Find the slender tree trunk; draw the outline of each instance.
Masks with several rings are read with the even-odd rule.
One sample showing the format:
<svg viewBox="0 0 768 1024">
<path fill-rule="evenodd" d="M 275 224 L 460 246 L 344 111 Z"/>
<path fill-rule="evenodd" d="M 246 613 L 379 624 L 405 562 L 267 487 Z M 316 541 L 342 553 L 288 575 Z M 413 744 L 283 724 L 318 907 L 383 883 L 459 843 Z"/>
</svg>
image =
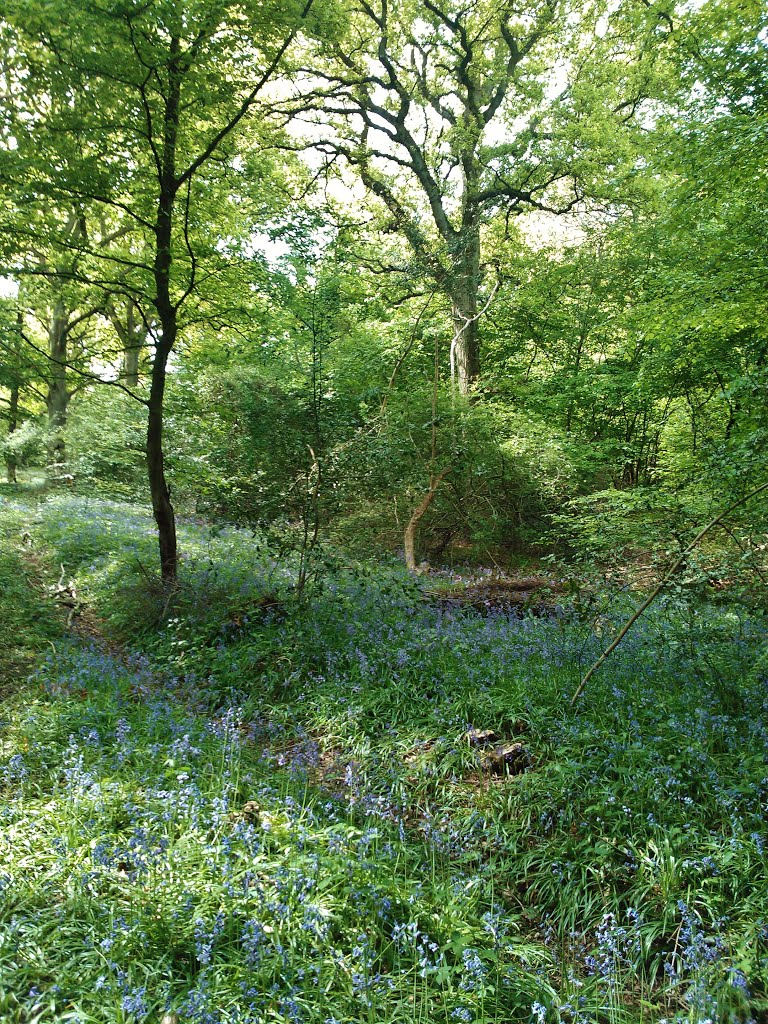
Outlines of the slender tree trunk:
<svg viewBox="0 0 768 1024">
<path fill-rule="evenodd" d="M 413 512 L 406 526 L 404 533 L 404 546 L 406 566 L 410 572 L 419 573 L 415 555 L 415 542 L 418 526 L 420 521 L 431 505 L 441 482 L 451 470 L 449 468 L 438 474 L 430 477 L 429 489 L 420 503 Z"/>
<path fill-rule="evenodd" d="M 162 580 L 171 585 L 176 581 L 178 563 L 177 542 L 174 511 L 170 498 L 170 491 L 164 472 L 164 402 L 167 362 L 172 346 L 170 339 L 175 337 L 175 331 L 168 324 L 168 330 L 164 329 L 163 336 L 156 349 L 152 370 L 151 388 L 148 403 L 148 422 L 146 452 L 149 484 L 154 516 L 158 529 Z"/>
<path fill-rule="evenodd" d="M 164 467 L 164 399 L 168 359 L 177 339 L 178 329 L 178 309 L 172 298 L 170 277 L 172 262 L 173 214 L 178 186 L 176 175 L 176 149 L 180 109 L 181 78 L 178 66 L 179 40 L 174 37 L 170 43 L 168 91 L 165 104 L 163 148 L 155 229 L 155 257 L 153 271 L 155 286 L 155 303 L 160 327 L 160 336 L 156 344 L 152 368 L 146 445 L 148 478 L 154 516 L 158 530 L 162 581 L 168 585 L 175 585 L 178 569 L 178 556 L 175 517 Z"/>
<path fill-rule="evenodd" d="M 13 344 L 14 376 L 10 387 L 8 419 L 8 436 L 14 433 L 19 425 L 19 415 L 20 379 L 18 375 L 19 363 L 19 350 L 23 327 L 23 315 L 20 310 L 17 314 L 17 333 Z M 7 483 L 12 484 L 17 483 L 17 460 L 13 454 L 9 453 L 6 456 L 6 469 Z"/>
<path fill-rule="evenodd" d="M 123 308 L 110 302 L 106 312 L 122 346 L 120 379 L 129 387 L 137 387 L 139 383 L 141 357 L 146 341 L 147 329 L 134 300 L 128 297 Z"/>
<path fill-rule="evenodd" d="M 61 476 L 65 467 L 66 451 L 62 432 L 66 424 L 69 399 L 67 388 L 67 369 L 68 319 L 63 300 L 57 297 L 52 314 L 49 330 L 50 375 L 47 394 L 47 406 L 49 437 L 48 448 L 49 475 L 55 479 Z"/>
</svg>

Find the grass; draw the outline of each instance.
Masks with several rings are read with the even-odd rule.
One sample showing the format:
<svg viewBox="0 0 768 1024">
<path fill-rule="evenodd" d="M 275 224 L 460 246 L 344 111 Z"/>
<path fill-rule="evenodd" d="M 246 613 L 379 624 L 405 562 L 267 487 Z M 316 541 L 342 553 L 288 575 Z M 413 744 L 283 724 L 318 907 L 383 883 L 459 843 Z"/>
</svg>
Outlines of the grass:
<svg viewBox="0 0 768 1024">
<path fill-rule="evenodd" d="M 587 623 L 566 612 L 537 620 L 434 605 L 396 565 L 344 564 L 330 553 L 300 601 L 293 591 L 295 556 L 247 533 L 184 523 L 182 588 L 170 609 L 153 583 L 154 541 L 150 517 L 142 509 L 57 496 L 32 507 L 6 505 L 1 512 L 11 534 L 28 529 L 38 558 L 64 564 L 123 651 L 115 654 L 63 639 L 52 652 L 46 631 L 60 628 L 51 617 L 27 651 L 38 659 L 31 698 L 7 702 L 0 763 L 3 829 L 0 839 L 0 1016 L 10 1021 L 144 1022 L 175 1014 L 180 1023 L 235 1022 L 576 1022 L 749 1020 L 766 1013 L 766 753 L 765 621 L 753 612 L 669 600 L 641 624 L 598 676 L 575 714 L 567 704 L 580 674 L 604 642 Z M 482 768 L 483 749 L 466 735 L 471 726 L 523 743 L 529 764 L 521 774 L 492 776 Z M 18 551 L 12 576 L 31 604 L 2 593 L 21 623 L 43 610 L 19 572 Z"/>
</svg>

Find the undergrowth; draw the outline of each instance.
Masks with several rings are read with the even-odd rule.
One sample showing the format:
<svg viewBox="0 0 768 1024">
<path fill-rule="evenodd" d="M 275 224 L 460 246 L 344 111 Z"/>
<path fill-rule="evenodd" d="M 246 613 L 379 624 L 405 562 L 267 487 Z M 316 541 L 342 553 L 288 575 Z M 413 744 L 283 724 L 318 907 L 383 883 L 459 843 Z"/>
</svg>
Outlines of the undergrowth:
<svg viewBox="0 0 768 1024">
<path fill-rule="evenodd" d="M 10 502 L 3 506 L 3 514 L 0 520 L 0 594 L 2 598 L 2 613 L 0 617 L 0 699 L 14 696 L 18 692 L 17 681 L 27 676 L 40 652 L 61 635 L 61 623 L 49 601 L 45 600 L 41 591 L 45 584 L 40 568 L 30 556 L 28 545 L 31 539 L 24 526 L 28 518 L 28 509 Z"/>
<path fill-rule="evenodd" d="M 184 524 L 181 586 L 170 602 L 152 575 L 155 553 L 151 518 L 141 509 L 58 497 L 32 509 L 3 509 L 9 532 L 27 530 L 36 557 L 64 565 L 123 653 L 63 641 L 38 661 L 29 701 L 9 701 L 2 738 L 0 870 L 0 1016 L 11 1021 L 144 1022 L 175 1014 L 181 1024 L 224 1022 L 449 1022 L 748 1021 L 768 1012 L 765 862 L 768 735 L 766 729 L 765 621 L 754 613 L 677 598 L 660 603 L 597 675 L 575 712 L 568 704 L 576 683 L 624 612 L 618 601 L 588 622 L 565 608 L 539 619 L 433 603 L 399 568 L 325 558 L 302 595 L 295 594 L 296 555 L 249 533 Z M 520 774 L 490 773 L 475 735 L 486 729 L 524 749 Z"/>
</svg>

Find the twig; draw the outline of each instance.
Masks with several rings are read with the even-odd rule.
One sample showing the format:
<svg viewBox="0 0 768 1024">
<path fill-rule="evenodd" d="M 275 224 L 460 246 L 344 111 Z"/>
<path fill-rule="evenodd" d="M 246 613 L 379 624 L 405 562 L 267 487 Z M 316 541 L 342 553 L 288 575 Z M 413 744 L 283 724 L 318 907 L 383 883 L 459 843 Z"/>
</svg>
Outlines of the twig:
<svg viewBox="0 0 768 1024">
<path fill-rule="evenodd" d="M 701 530 L 683 551 L 670 568 L 656 587 L 625 624 L 612 642 L 585 674 L 571 700 L 571 707 L 575 704 L 591 678 L 619 645 L 634 624 L 657 597 L 684 562 L 689 553 L 695 549 L 706 534 L 718 525 L 734 510 L 768 488 L 768 482 L 758 487 L 732 504 Z"/>
<path fill-rule="evenodd" d="M 178 581 L 174 581 L 168 591 L 168 595 L 159 617 L 158 622 L 163 622 L 167 615 L 172 601 L 178 592 L 179 588 Z"/>
</svg>

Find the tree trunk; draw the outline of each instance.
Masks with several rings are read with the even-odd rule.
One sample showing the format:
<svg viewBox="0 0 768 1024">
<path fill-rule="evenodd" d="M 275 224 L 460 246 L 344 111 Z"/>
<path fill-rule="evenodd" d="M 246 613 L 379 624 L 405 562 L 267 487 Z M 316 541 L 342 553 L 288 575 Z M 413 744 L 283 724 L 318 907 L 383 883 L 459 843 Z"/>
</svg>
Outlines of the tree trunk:
<svg viewBox="0 0 768 1024">
<path fill-rule="evenodd" d="M 415 542 L 418 525 L 420 521 L 429 508 L 434 498 L 440 484 L 446 475 L 451 471 L 450 467 L 435 476 L 430 476 L 429 490 L 412 514 L 405 529 L 404 538 L 405 564 L 408 570 L 414 573 L 419 573 L 415 557 Z"/>
<path fill-rule="evenodd" d="M 153 269 L 155 288 L 155 305 L 161 330 L 153 358 L 150 394 L 148 402 L 147 453 L 148 479 L 154 515 L 158 530 L 162 581 L 169 586 L 175 585 L 178 569 L 178 556 L 175 517 L 164 469 L 164 397 L 168 359 L 176 341 L 178 330 L 178 310 L 171 293 L 171 278 L 173 231 L 173 215 L 178 187 L 175 168 L 181 92 L 181 79 L 178 65 L 179 39 L 174 37 L 170 42 L 170 58 L 168 66 L 168 91 L 165 104 L 162 160 L 159 181 L 158 204 L 155 225 L 155 257 Z"/>
<path fill-rule="evenodd" d="M 457 255 L 449 284 L 449 291 L 452 308 L 453 328 L 454 333 L 451 345 L 451 378 L 463 395 L 470 394 L 480 375 L 480 340 L 478 306 L 478 292 L 480 284 L 480 236 L 474 228 L 462 234 L 461 251 Z"/>
<path fill-rule="evenodd" d="M 69 399 L 67 388 L 67 369 L 68 319 L 63 300 L 59 298 L 55 302 L 49 329 L 49 341 L 50 375 L 46 400 L 47 407 L 49 436 L 48 445 L 49 476 L 56 480 L 62 475 L 65 468 L 66 451 L 62 432 L 66 424 Z"/>
<path fill-rule="evenodd" d="M 146 452 L 149 484 L 154 516 L 158 530 L 162 580 L 171 586 L 177 578 L 178 558 L 174 510 L 170 498 L 170 491 L 165 477 L 163 441 L 164 437 L 164 398 L 167 362 L 175 332 L 170 325 L 168 331 L 164 330 L 162 339 L 158 344 L 153 362 L 151 388 L 148 403 L 148 422 Z"/>
<path fill-rule="evenodd" d="M 20 378 L 17 373 L 19 366 L 19 349 L 23 328 L 23 315 L 20 310 L 17 314 L 17 333 L 14 343 L 13 356 L 15 365 L 13 370 L 14 374 L 10 388 L 9 399 L 8 426 L 8 436 L 14 433 L 19 425 L 19 416 Z M 17 461 L 14 455 L 9 452 L 6 456 L 6 469 L 7 483 L 12 484 L 17 484 Z"/>
<path fill-rule="evenodd" d="M 139 383 L 140 362 L 146 334 L 144 325 L 140 316 L 137 321 L 137 313 L 136 304 L 130 299 L 126 301 L 124 322 L 120 317 L 119 311 L 111 308 L 109 313 L 110 319 L 121 343 L 123 348 L 122 359 L 121 378 L 128 387 L 137 387 Z"/>
<path fill-rule="evenodd" d="M 124 364 L 123 368 L 125 383 L 132 388 L 139 385 L 139 369 L 143 340 L 143 324 L 136 324 L 134 304 L 131 300 L 128 304 L 126 319 L 127 341 L 124 353 Z"/>
</svg>

